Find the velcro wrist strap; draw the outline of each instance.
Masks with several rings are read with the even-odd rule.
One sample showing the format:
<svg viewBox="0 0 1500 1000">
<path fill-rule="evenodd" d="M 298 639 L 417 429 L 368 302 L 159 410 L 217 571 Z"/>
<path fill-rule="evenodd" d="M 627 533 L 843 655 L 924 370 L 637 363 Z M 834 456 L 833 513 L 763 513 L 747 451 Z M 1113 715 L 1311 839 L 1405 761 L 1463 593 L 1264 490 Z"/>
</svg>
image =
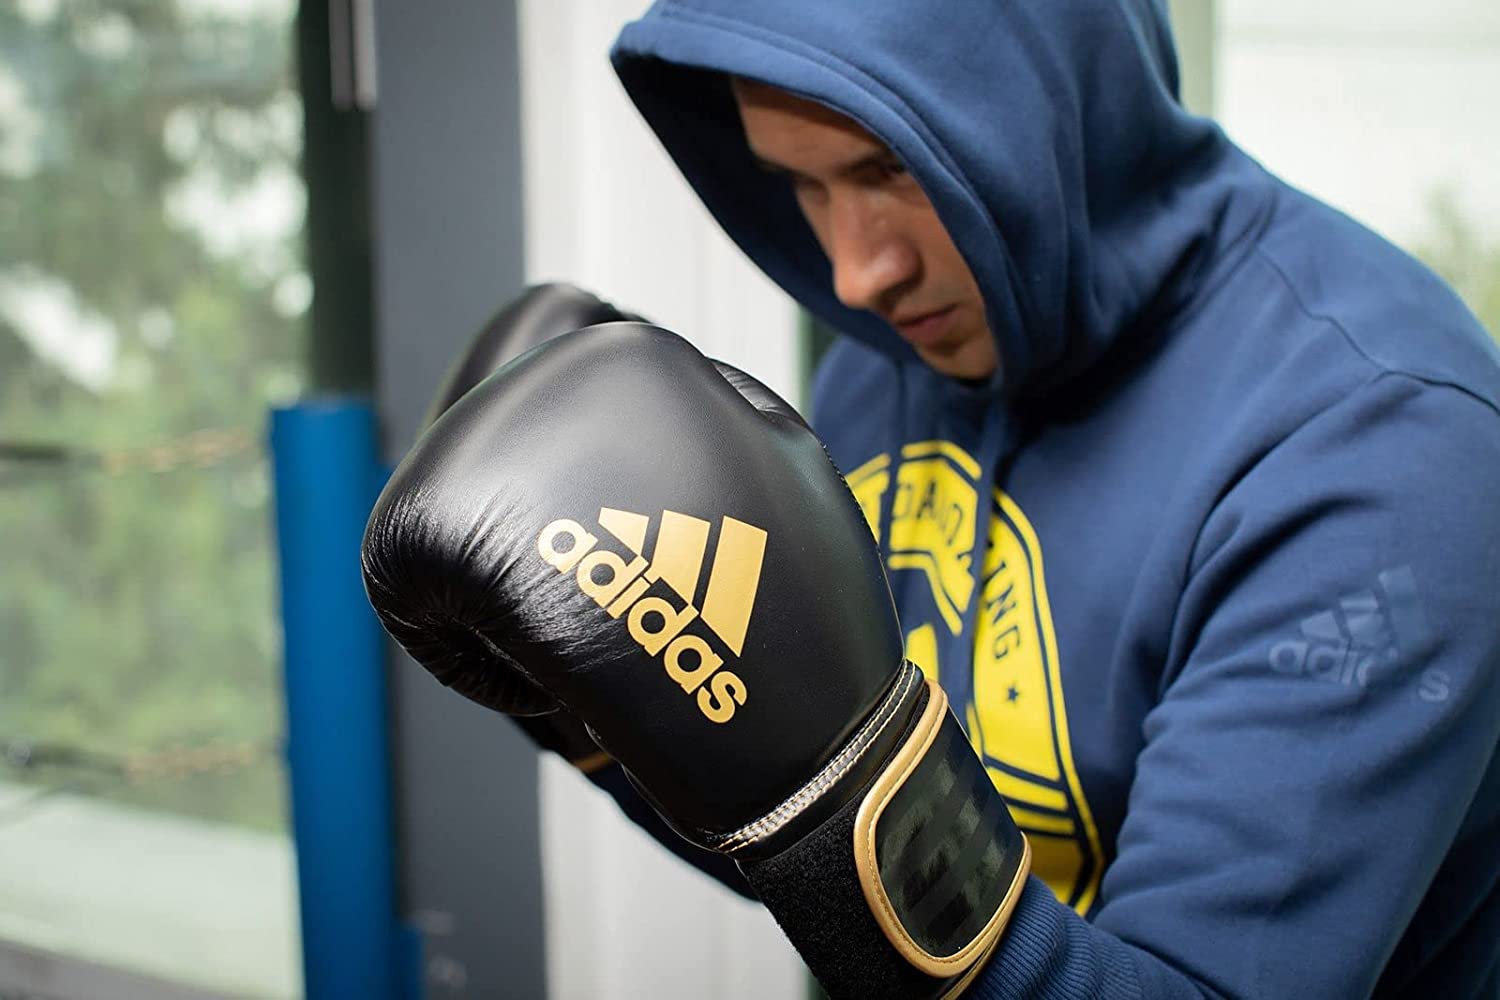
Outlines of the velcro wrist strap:
<svg viewBox="0 0 1500 1000">
<path fill-rule="evenodd" d="M 899 954 L 917 968 L 938 978 L 959 975 L 992 949 L 1020 894 L 1030 863 L 1029 847 L 949 708 L 942 689 L 928 680 L 929 698 L 914 730 L 865 795 L 857 812 L 853 836 L 855 859 L 862 892 L 883 933 Z"/>
<path fill-rule="evenodd" d="M 834 997 L 935 997 L 956 995 L 982 967 L 994 949 L 1023 888 L 1030 864 L 1029 849 L 936 684 L 928 680 L 921 710 L 890 757 L 868 785 L 827 820 L 772 857 L 741 861 L 742 870 L 828 993 Z"/>
</svg>

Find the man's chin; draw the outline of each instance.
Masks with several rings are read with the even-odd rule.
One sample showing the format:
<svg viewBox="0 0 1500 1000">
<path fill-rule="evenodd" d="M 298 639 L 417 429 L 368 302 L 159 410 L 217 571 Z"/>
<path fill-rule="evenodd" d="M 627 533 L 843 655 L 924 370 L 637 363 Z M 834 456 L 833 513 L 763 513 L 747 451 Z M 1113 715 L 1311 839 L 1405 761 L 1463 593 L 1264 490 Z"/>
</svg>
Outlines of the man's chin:
<svg viewBox="0 0 1500 1000">
<path fill-rule="evenodd" d="M 945 351 L 933 348 L 916 348 L 916 353 L 922 362 L 941 375 L 964 380 L 985 380 L 998 368 L 993 352 L 973 348 L 968 345 L 959 345 Z"/>
</svg>

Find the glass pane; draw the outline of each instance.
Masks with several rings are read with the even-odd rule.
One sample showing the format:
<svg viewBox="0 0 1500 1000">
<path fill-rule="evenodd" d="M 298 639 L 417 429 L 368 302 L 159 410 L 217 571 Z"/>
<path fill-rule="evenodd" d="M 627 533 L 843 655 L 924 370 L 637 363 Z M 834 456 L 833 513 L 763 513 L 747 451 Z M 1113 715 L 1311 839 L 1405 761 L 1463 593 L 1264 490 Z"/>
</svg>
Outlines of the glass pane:
<svg viewBox="0 0 1500 1000">
<path fill-rule="evenodd" d="M 268 404 L 298 392 L 310 283 L 302 265 L 301 108 L 295 85 L 291 0 L 0 0 L 0 942 L 214 990 L 288 996 L 298 992 L 294 898 L 281 752 L 282 704 L 264 423 Z"/>
<path fill-rule="evenodd" d="M 1500 141 L 1500 5 L 1491 0 L 1437 0 L 1424 4 L 1383 0 L 1219 0 L 1217 113 L 1231 135 L 1276 173 L 1345 211 L 1427 261 L 1454 284 L 1493 334 L 1500 335 L 1500 191 Z"/>
</svg>

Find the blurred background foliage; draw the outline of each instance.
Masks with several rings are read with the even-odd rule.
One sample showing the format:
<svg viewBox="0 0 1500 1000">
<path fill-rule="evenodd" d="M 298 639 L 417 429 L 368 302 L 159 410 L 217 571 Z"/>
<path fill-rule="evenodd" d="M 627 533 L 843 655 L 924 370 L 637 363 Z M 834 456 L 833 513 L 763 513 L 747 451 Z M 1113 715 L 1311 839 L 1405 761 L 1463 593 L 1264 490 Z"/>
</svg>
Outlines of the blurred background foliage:
<svg viewBox="0 0 1500 1000">
<path fill-rule="evenodd" d="M 1478 220 L 1466 214 L 1452 192 L 1443 188 L 1430 197 L 1430 221 L 1428 229 L 1412 249 L 1417 255 L 1452 284 L 1494 338 L 1500 341 L 1500 232 L 1493 226 L 1481 226 Z"/>
<path fill-rule="evenodd" d="M 0 443 L 12 456 L 0 462 L 0 749 L 0 780 L 61 784 L 142 805 L 267 828 L 284 825 L 280 747 L 282 716 L 267 464 L 262 442 L 267 406 L 299 391 L 310 284 L 302 266 L 301 106 L 295 90 L 291 4 L 0 0 Z M 59 446 L 55 453 L 17 452 L 38 445 Z"/>
<path fill-rule="evenodd" d="M 74 788 L 154 808 L 274 830 L 285 824 L 280 748 L 282 716 L 267 464 L 262 442 L 267 406 L 295 396 L 302 385 L 306 319 L 312 291 L 302 260 L 301 109 L 295 89 L 291 0 L 0 0 L 0 779 Z M 1455 285 L 1492 333 L 1500 332 L 1500 239 L 1465 213 L 1452 196 L 1435 193 L 1429 226 L 1411 248 Z"/>
</svg>

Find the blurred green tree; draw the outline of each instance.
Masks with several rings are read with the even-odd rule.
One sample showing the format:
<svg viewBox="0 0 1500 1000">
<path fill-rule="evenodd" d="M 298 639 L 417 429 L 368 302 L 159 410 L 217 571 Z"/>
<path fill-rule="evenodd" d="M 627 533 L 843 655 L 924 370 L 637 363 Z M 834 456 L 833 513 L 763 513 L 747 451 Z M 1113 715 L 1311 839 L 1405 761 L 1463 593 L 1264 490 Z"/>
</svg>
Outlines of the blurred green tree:
<svg viewBox="0 0 1500 1000">
<path fill-rule="evenodd" d="M 1500 341 L 1500 239 L 1493 239 L 1462 211 L 1459 200 L 1451 190 L 1443 189 L 1433 193 L 1430 202 L 1431 221 L 1428 233 L 1414 246 L 1414 253 L 1452 284 L 1494 338 Z"/>
<path fill-rule="evenodd" d="M 105 465 L 0 461 L 0 741 L 23 739 L 120 754 L 200 744 L 251 743 L 269 748 L 254 765 L 182 778 L 162 763 L 132 772 L 134 780 L 58 770 L 0 771 L 0 779 L 75 782 L 100 794 L 170 810 L 265 827 L 282 825 L 284 809 L 278 754 L 282 717 L 266 460 L 260 445 L 267 404 L 297 392 L 310 285 L 301 265 L 301 115 L 292 68 L 292 5 L 284 0 L 231 5 L 143 0 L 8 0 L 0 5 L 0 442 L 50 443 L 108 457 Z M 202 429 L 239 429 L 201 455 L 141 452 L 142 446 L 178 441 Z"/>
</svg>

